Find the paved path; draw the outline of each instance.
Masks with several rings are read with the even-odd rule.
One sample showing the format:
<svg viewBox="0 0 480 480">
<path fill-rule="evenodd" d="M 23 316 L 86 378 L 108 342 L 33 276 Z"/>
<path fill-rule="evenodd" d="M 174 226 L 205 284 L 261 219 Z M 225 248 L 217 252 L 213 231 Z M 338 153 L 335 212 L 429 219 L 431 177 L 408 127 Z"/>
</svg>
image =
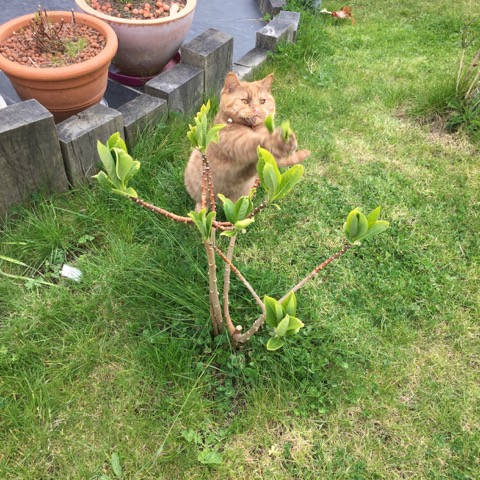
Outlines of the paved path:
<svg viewBox="0 0 480 480">
<path fill-rule="evenodd" d="M 239 58 L 255 46 L 255 33 L 266 24 L 262 19 L 262 14 L 255 0 L 198 0 L 192 27 L 186 39 L 187 42 L 209 28 L 214 28 L 234 36 L 234 50 L 233 54 L 234 60 Z M 30 13 L 36 10 L 39 3 L 48 10 L 77 10 L 74 0 L 16 0 L 9 3 L 8 8 L 0 9 L 0 24 L 18 16 Z M 135 97 L 138 92 L 109 80 L 105 98 L 111 107 L 116 108 Z M 11 100 L 18 101 L 18 98 L 7 78 L 0 71 L 0 94 L 6 98 L 8 104 Z"/>
</svg>

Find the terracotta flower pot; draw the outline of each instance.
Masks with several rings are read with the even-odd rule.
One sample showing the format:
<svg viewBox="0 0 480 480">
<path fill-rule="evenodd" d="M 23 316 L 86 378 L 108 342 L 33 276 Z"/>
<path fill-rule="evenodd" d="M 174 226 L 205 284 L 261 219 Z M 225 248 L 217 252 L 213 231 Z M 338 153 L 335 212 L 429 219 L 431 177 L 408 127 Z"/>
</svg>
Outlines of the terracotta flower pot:
<svg viewBox="0 0 480 480">
<path fill-rule="evenodd" d="M 78 13 L 75 18 L 78 25 L 85 24 L 101 33 L 106 38 L 106 44 L 103 50 L 95 57 L 78 64 L 60 67 L 34 68 L 13 62 L 0 55 L 0 68 L 10 80 L 19 97 L 23 100 L 35 99 L 52 113 L 56 122 L 61 121 L 83 110 L 100 102 L 106 90 L 108 78 L 108 69 L 112 59 L 117 50 L 118 42 L 114 31 L 105 23 L 86 14 Z M 12 20 L 0 26 L 0 42 L 6 39 L 14 32 L 29 24 L 35 14 L 29 14 Z M 48 18 L 55 22 L 70 18 L 72 12 L 56 11 L 48 11 Z"/>
<path fill-rule="evenodd" d="M 197 0 L 188 0 L 186 6 L 176 14 L 169 17 L 145 20 L 116 18 L 100 12 L 90 7 L 89 2 L 84 0 L 74 0 L 81 10 L 106 22 L 112 27 L 117 35 L 119 43 L 118 51 L 112 62 L 121 72 L 139 77 L 149 77 L 159 72 L 178 51 L 190 29 L 192 23 Z"/>
</svg>

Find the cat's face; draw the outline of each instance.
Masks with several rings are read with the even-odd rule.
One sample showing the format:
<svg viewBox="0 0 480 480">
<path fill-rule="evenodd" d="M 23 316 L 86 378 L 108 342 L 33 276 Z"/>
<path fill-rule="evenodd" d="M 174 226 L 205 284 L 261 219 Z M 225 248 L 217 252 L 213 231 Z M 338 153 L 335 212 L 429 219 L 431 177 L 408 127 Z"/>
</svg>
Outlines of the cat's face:
<svg viewBox="0 0 480 480">
<path fill-rule="evenodd" d="M 273 75 L 268 76 L 262 80 L 251 82 L 240 81 L 233 73 L 227 75 L 220 102 L 220 110 L 225 118 L 231 118 L 233 123 L 236 123 L 254 127 L 263 124 L 266 118 L 270 114 L 275 115 L 275 103 L 270 91 Z"/>
</svg>

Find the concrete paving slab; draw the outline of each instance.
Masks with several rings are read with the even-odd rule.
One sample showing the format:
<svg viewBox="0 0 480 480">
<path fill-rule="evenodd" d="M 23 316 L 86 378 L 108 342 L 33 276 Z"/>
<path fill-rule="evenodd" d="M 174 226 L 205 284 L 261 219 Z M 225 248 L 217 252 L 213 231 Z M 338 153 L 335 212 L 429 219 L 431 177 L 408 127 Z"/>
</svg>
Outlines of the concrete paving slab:
<svg viewBox="0 0 480 480">
<path fill-rule="evenodd" d="M 209 28 L 213 28 L 234 36 L 233 57 L 234 61 L 250 50 L 255 47 L 255 35 L 256 31 L 262 28 L 266 23 L 263 19 L 263 15 L 258 6 L 256 0 L 197 0 L 197 6 L 192 26 L 186 40 L 189 41 Z"/>
</svg>

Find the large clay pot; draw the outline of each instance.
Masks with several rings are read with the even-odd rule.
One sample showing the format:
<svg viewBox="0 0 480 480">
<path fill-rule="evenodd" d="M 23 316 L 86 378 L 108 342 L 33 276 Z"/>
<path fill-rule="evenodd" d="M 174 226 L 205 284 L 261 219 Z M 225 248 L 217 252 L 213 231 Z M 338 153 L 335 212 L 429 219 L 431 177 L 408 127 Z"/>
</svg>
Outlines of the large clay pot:
<svg viewBox="0 0 480 480">
<path fill-rule="evenodd" d="M 13 62 L 0 55 L 0 68 L 10 80 L 19 97 L 23 100 L 35 99 L 52 113 L 56 122 L 61 121 L 100 102 L 106 90 L 108 79 L 108 69 L 112 59 L 116 52 L 118 43 L 115 33 L 107 24 L 86 14 L 79 13 L 74 15 L 78 25 L 85 24 L 100 32 L 106 39 L 106 44 L 103 50 L 95 57 L 84 62 L 63 67 L 41 68 L 30 67 Z M 0 42 L 6 39 L 14 32 L 29 24 L 35 14 L 29 14 L 11 20 L 0 26 Z M 48 18 L 55 22 L 71 17 L 71 12 L 59 11 L 48 11 Z"/>
<path fill-rule="evenodd" d="M 112 27 L 117 35 L 119 43 L 118 51 L 112 62 L 117 69 L 127 74 L 139 77 L 149 77 L 159 72 L 178 51 L 190 29 L 192 23 L 197 0 L 187 0 L 186 6 L 176 14 L 169 17 L 145 20 L 116 18 L 100 12 L 90 7 L 88 0 L 74 0 L 81 10 L 106 22 Z"/>
</svg>

